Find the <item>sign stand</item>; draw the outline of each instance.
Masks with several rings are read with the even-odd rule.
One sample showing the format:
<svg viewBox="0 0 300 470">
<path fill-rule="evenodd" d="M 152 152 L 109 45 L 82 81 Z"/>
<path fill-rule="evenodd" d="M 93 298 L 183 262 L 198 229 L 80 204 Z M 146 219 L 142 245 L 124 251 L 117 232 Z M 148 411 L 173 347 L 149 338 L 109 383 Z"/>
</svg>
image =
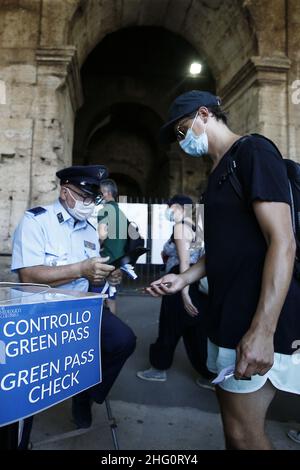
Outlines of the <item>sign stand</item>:
<svg viewBox="0 0 300 470">
<path fill-rule="evenodd" d="M 105 402 L 107 413 L 108 419 L 110 423 L 111 432 L 114 446 L 115 450 L 120 450 L 117 435 L 117 424 L 115 419 L 112 414 L 110 404 L 110 402 L 106 397 Z"/>
<path fill-rule="evenodd" d="M 31 443 L 31 449 L 55 442 L 64 440 L 79 436 L 91 431 L 94 428 L 92 427 L 88 428 L 81 428 L 65 432 L 66 433 L 57 434 L 46 439 L 42 441 L 36 442 Z M 107 416 L 111 430 L 112 438 L 115 451 L 116 450 L 120 450 L 118 441 L 117 432 L 117 423 L 115 418 L 113 417 L 111 409 L 109 398 L 105 398 L 105 403 L 107 414 Z"/>
</svg>

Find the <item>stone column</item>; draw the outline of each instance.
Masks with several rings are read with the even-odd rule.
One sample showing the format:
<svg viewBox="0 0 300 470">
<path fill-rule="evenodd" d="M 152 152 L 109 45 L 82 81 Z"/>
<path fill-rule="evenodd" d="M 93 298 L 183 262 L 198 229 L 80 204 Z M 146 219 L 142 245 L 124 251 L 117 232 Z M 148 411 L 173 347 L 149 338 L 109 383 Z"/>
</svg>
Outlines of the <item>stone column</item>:
<svg viewBox="0 0 300 470">
<path fill-rule="evenodd" d="M 36 70 L 32 50 L 20 51 L 10 48 L 1 48 L 0 77 L 1 81 L 0 128 L 0 176 L 1 180 L 0 189 L 0 255 L 11 253 L 11 239 L 14 228 L 22 214 L 29 204 L 29 199 L 31 179 L 30 175 L 32 152 L 33 130 L 32 108 L 35 97 L 36 83 Z"/>
<path fill-rule="evenodd" d="M 236 132 L 242 134 L 253 132 L 261 133 L 273 140 L 278 146 L 284 155 L 288 154 L 288 102 L 288 93 L 287 89 L 288 81 L 288 73 L 290 66 L 290 61 L 284 54 L 271 57 L 252 56 L 248 61 L 222 89 L 218 90 L 218 94 L 222 97 L 225 109 L 232 113 L 235 119 L 230 121 L 230 127 Z"/>
<path fill-rule="evenodd" d="M 300 4 L 298 0 L 288 0 L 286 3 L 287 29 L 287 53 L 291 61 L 291 67 L 289 71 L 288 94 L 288 101 L 289 113 L 288 118 L 289 140 L 289 157 L 300 162 L 300 52 L 299 48 L 300 34 Z"/>
<path fill-rule="evenodd" d="M 81 84 L 75 46 L 67 46 L 59 48 L 39 48 L 38 50 L 28 49 L 24 52 L 13 49 L 1 49 L 2 57 L 0 68 L 0 174 L 1 178 L 0 195 L 0 255 L 11 253 L 12 234 L 23 213 L 27 208 L 42 204 L 50 203 L 58 194 L 55 172 L 62 167 L 72 164 L 72 152 L 74 117 L 76 111 L 82 102 Z"/>
<path fill-rule="evenodd" d="M 36 53 L 37 69 L 37 92 L 35 104 L 35 114 L 32 155 L 31 184 L 31 193 L 30 201 L 32 205 L 50 203 L 57 194 L 57 185 L 55 173 L 58 169 L 72 164 L 72 155 L 73 133 L 75 112 L 82 103 L 82 96 L 80 76 L 75 47 L 71 46 L 56 48 L 39 48 Z"/>
</svg>

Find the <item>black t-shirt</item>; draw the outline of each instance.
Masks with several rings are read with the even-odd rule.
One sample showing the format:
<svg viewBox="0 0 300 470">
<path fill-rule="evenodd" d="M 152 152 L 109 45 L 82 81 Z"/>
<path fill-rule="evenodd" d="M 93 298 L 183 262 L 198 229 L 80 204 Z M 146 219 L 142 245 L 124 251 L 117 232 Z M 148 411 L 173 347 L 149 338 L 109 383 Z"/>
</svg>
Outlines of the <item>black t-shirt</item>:
<svg viewBox="0 0 300 470">
<path fill-rule="evenodd" d="M 264 237 L 256 219 L 251 203 L 256 200 L 290 203 L 288 180 L 285 165 L 281 156 L 269 142 L 261 137 L 252 136 L 242 141 L 236 142 L 227 152 L 209 177 L 208 187 L 204 196 L 205 212 L 205 231 L 206 269 L 209 286 L 208 336 L 215 344 L 227 348 L 235 348 L 249 328 L 257 306 L 261 289 L 262 275 L 267 247 Z M 293 341 L 300 339 L 300 282 L 293 278 L 285 303 L 280 316 L 274 339 L 275 352 L 290 354 L 296 351 L 292 346 Z M 238 197 L 228 177 L 220 184 L 221 177 L 227 173 L 227 163 L 233 151 L 237 167 L 236 171 L 243 188 L 244 199 Z"/>
</svg>

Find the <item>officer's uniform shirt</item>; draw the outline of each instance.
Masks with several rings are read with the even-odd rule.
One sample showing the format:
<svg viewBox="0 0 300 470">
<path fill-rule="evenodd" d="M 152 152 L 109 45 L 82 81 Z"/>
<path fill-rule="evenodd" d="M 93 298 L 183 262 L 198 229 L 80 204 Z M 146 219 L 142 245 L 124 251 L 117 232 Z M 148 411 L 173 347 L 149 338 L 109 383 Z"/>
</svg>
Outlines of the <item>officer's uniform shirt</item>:
<svg viewBox="0 0 300 470">
<path fill-rule="evenodd" d="M 62 205 L 58 199 L 56 202 L 48 206 L 39 207 L 26 211 L 14 234 L 13 240 L 12 269 L 14 271 L 21 268 L 41 265 L 52 266 L 58 266 L 71 264 L 82 261 L 88 258 L 99 256 L 100 248 L 96 229 L 86 221 L 76 221 L 66 210 Z M 84 292 L 88 291 L 88 279 L 82 278 L 66 284 L 58 286 L 59 288 L 79 290 Z"/>
</svg>

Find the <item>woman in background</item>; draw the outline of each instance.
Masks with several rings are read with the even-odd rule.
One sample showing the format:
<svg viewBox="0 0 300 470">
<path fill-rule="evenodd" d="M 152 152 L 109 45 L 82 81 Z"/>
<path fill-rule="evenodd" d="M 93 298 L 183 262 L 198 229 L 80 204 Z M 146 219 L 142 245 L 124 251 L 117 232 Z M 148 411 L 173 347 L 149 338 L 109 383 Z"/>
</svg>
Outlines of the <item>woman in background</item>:
<svg viewBox="0 0 300 470">
<path fill-rule="evenodd" d="M 182 337 L 189 360 L 195 369 L 200 375 L 196 382 L 200 386 L 211 389 L 215 389 L 210 383 L 212 375 L 206 367 L 207 351 L 207 339 L 204 322 L 204 311 L 207 306 L 207 296 L 199 291 L 199 282 L 185 288 L 180 292 L 162 298 L 159 322 L 159 330 L 158 337 L 155 343 L 150 345 L 149 358 L 151 367 L 146 370 L 137 372 L 137 376 L 143 380 L 163 382 L 167 380 L 167 370 L 171 367 L 176 347 L 181 337 Z M 162 254 L 166 267 L 166 273 L 181 273 L 188 269 L 191 265 L 197 262 L 204 252 L 203 248 L 197 245 L 196 228 L 192 220 L 192 199 L 184 195 L 175 195 L 169 202 L 166 214 L 168 219 L 174 222 L 173 232 L 170 238 L 165 244 Z"/>
</svg>

